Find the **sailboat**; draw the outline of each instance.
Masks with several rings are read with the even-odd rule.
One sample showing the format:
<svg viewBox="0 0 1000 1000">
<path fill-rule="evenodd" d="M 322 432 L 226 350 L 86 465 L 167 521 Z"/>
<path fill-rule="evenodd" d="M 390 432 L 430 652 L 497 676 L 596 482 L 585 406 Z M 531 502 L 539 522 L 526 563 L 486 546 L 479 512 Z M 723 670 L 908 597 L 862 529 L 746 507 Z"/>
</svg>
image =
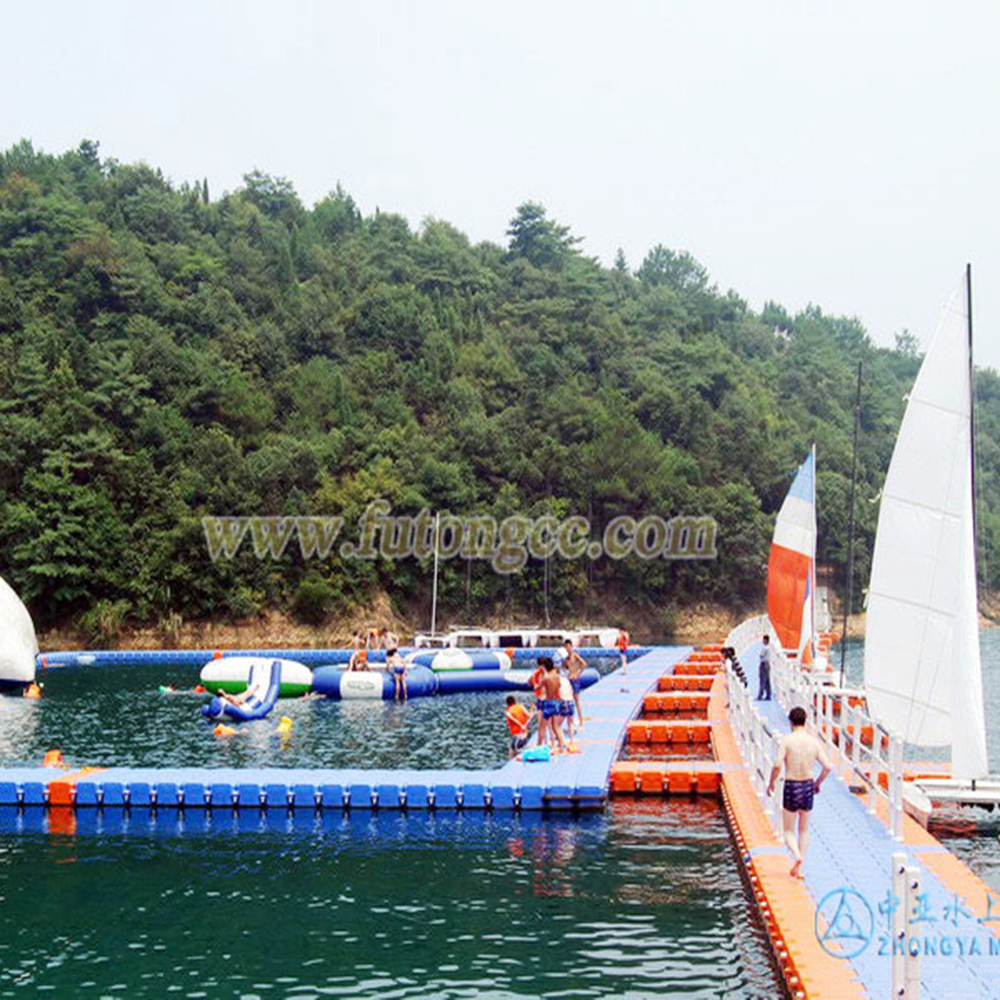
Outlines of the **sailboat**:
<svg viewBox="0 0 1000 1000">
<path fill-rule="evenodd" d="M 0 690 L 9 688 L 20 689 L 32 683 L 35 677 L 36 656 L 39 651 L 35 630 L 30 614 L 15 592 L 4 580 L 0 577 Z"/>
<path fill-rule="evenodd" d="M 975 420 L 972 352 L 971 269 L 967 268 L 964 281 L 948 303 L 910 394 L 882 493 L 868 596 L 863 679 L 871 714 L 911 745 L 951 747 L 952 786 L 976 790 L 976 781 L 988 775 L 979 637 L 975 529 Z M 951 801 L 970 801 L 967 794 Z"/>
<path fill-rule="evenodd" d="M 777 516 L 769 557 L 767 575 L 767 612 L 780 646 L 790 655 L 797 657 L 800 664 L 807 666 L 813 662 L 814 626 L 816 523 L 815 480 L 816 455 L 814 446 L 798 470 Z"/>
</svg>

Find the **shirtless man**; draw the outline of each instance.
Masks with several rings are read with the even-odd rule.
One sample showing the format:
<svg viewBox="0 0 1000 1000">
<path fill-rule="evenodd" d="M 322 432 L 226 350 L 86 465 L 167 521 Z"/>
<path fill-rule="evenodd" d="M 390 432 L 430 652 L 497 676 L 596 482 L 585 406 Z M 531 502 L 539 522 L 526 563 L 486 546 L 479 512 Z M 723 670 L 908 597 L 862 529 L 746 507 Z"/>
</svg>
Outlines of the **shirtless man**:
<svg viewBox="0 0 1000 1000">
<path fill-rule="evenodd" d="M 582 728 L 583 719 L 580 698 L 580 693 L 582 688 L 581 675 L 586 666 L 586 662 L 575 649 L 571 640 L 566 639 L 564 645 L 567 654 L 564 663 L 567 670 L 578 720 L 578 728 Z"/>
<path fill-rule="evenodd" d="M 541 683 L 543 691 L 542 710 L 542 720 L 546 722 L 548 731 L 551 735 L 553 744 L 557 744 L 560 751 L 564 751 L 566 746 L 560 724 L 560 685 L 561 677 L 551 658 L 542 658 L 539 662 L 545 666 L 545 671 Z"/>
<path fill-rule="evenodd" d="M 405 701 L 408 697 L 406 674 L 406 663 L 395 646 L 391 651 L 387 651 L 386 658 L 387 668 L 394 680 L 394 696 L 396 701 Z"/>
<path fill-rule="evenodd" d="M 538 725 L 536 745 L 541 746 L 545 741 L 548 724 L 542 713 L 542 704 L 545 694 L 543 680 L 545 673 L 545 662 L 548 658 L 541 657 L 536 668 L 528 680 L 536 699 L 534 711 L 538 719 Z"/>
<path fill-rule="evenodd" d="M 818 739 L 805 731 L 806 713 L 802 707 L 795 707 L 788 714 L 793 731 L 782 739 L 778 755 L 770 776 L 768 795 L 773 794 L 775 784 L 783 766 L 785 771 L 783 802 L 784 840 L 794 859 L 790 873 L 793 877 L 800 878 L 803 861 L 808 847 L 808 825 L 814 797 L 831 770 L 830 764 Z M 820 777 L 813 779 L 814 769 L 817 762 L 821 765 Z M 796 819 L 798 819 L 798 830 L 796 839 Z"/>
</svg>

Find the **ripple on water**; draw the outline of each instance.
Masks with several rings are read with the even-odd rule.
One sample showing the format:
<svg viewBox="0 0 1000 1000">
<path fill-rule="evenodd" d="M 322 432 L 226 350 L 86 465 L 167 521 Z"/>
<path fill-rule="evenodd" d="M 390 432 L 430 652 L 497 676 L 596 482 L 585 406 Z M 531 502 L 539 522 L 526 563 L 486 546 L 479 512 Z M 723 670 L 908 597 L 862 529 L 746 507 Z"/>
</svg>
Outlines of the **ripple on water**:
<svg viewBox="0 0 1000 1000">
<path fill-rule="evenodd" d="M 660 803 L 620 803 L 603 816 L 543 820 L 539 817 L 373 816 L 299 830 L 295 826 L 188 838 L 162 828 L 153 832 L 56 838 L 0 834 L 6 900 L 0 915 L 0 996 L 53 987 L 60 996 L 88 981 L 90 994 L 156 997 L 170 993 L 244 996 L 523 997 L 777 996 L 781 990 L 764 939 L 743 891 L 733 849 L 717 803 L 686 804 L 679 811 Z M 683 846 L 685 828 L 692 832 L 684 850 L 662 855 L 663 843 Z"/>
</svg>

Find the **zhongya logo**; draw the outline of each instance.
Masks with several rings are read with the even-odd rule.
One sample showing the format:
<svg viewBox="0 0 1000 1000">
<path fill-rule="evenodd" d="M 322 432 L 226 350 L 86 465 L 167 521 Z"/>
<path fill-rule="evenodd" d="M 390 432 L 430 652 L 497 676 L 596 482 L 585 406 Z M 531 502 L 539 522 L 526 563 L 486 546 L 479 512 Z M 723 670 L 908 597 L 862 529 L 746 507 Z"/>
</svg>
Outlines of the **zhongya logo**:
<svg viewBox="0 0 1000 1000">
<path fill-rule="evenodd" d="M 875 927 L 874 914 L 868 902 L 855 890 L 840 888 L 828 892 L 817 906 L 814 923 L 816 937 L 823 949 L 833 956 L 842 959 L 850 959 L 863 953 L 872 942 Z"/>
</svg>

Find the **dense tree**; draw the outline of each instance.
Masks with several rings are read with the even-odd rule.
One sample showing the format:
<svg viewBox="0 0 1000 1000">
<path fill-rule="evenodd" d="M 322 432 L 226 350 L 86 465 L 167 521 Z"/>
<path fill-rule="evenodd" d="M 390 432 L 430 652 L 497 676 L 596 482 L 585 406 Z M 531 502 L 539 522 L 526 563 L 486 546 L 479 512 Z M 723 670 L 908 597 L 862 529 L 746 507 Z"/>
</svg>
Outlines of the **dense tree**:
<svg viewBox="0 0 1000 1000">
<path fill-rule="evenodd" d="M 111 635 L 125 618 L 253 614 L 270 603 L 313 621 L 382 587 L 401 603 L 425 600 L 428 567 L 417 561 L 345 560 L 335 546 L 323 561 L 303 559 L 296 543 L 276 559 L 258 559 L 247 544 L 232 561 L 210 559 L 201 520 L 204 515 L 344 516 L 350 525 L 379 497 L 414 518 L 425 508 L 469 514 L 587 516 L 596 538 L 617 515 L 709 514 L 719 525 L 718 558 L 712 562 L 533 560 L 511 577 L 464 558 L 444 566 L 441 600 L 468 615 L 493 604 L 527 614 L 564 613 L 584 594 L 615 593 L 656 607 L 705 598 L 737 603 L 760 599 L 772 519 L 807 448 L 818 444 L 819 557 L 840 568 L 845 560 L 856 365 L 864 362 L 856 588 L 860 600 L 869 565 L 879 493 L 907 393 L 919 365 L 915 336 L 903 330 L 894 349 L 876 348 L 858 322 L 809 307 L 794 315 L 771 301 L 757 314 L 733 290 L 722 294 L 692 255 L 657 244 L 633 273 L 620 250 L 611 269 L 580 253 L 577 238 L 534 201 L 517 206 L 508 228 L 509 246 L 473 243 L 445 220 L 426 219 L 416 231 L 399 215 L 378 211 L 366 217 L 341 185 L 308 210 L 289 181 L 253 170 L 240 189 L 210 202 L 207 181 L 175 186 L 152 166 L 101 161 L 98 143 L 88 140 L 54 157 L 23 141 L 0 154 L 0 568 L 44 623 L 80 613 L 94 635 Z M 987 370 L 978 377 L 981 569 L 993 586 L 1000 580 L 1000 377 Z"/>
</svg>

